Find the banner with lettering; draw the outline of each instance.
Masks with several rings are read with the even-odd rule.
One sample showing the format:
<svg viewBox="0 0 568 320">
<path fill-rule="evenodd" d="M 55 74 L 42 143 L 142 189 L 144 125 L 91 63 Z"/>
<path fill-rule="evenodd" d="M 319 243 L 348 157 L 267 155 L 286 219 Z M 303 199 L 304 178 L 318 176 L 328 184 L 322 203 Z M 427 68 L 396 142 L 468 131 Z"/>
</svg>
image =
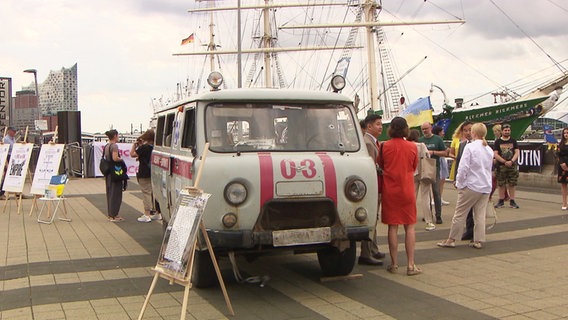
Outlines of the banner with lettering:
<svg viewBox="0 0 568 320">
<path fill-rule="evenodd" d="M 541 173 L 544 165 L 544 154 L 546 150 L 546 146 L 542 143 L 531 143 L 522 142 L 518 143 L 519 149 L 519 157 L 517 161 L 518 166 L 520 172 L 534 172 Z M 493 142 L 489 145 L 493 148 Z"/>
<path fill-rule="evenodd" d="M 544 163 L 544 154 L 546 147 L 542 143 L 534 144 L 523 144 L 519 143 L 520 154 L 517 162 L 519 166 L 519 172 L 534 172 L 541 173 Z"/>
<path fill-rule="evenodd" d="M 128 169 L 128 176 L 136 176 L 138 169 L 139 162 L 134 158 L 130 156 L 130 151 L 132 147 L 132 143 L 117 143 L 119 150 L 120 157 L 124 160 Z M 94 165 L 94 170 L 95 176 L 103 176 L 99 169 L 99 164 L 101 157 L 102 159 L 103 150 L 107 142 L 93 142 L 94 152 L 93 151 Z"/>
<path fill-rule="evenodd" d="M 12 78 L 0 77 L 0 129 L 4 129 L 5 126 L 8 126 L 8 116 L 11 109 L 12 98 Z"/>
</svg>

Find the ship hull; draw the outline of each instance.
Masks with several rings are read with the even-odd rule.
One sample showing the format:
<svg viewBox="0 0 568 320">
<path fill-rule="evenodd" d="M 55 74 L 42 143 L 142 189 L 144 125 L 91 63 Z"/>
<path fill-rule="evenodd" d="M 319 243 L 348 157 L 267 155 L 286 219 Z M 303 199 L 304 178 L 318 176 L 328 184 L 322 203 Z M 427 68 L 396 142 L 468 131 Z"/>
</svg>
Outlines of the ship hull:
<svg viewBox="0 0 568 320">
<path fill-rule="evenodd" d="M 486 140 L 493 140 L 494 138 L 492 127 L 497 124 L 507 123 L 511 124 L 511 135 L 515 140 L 520 140 L 528 127 L 539 117 L 546 113 L 542 104 L 549 96 L 547 96 L 530 99 L 520 100 L 502 104 L 470 109 L 459 109 L 447 110 L 440 114 L 434 116 L 434 122 L 442 125 L 446 128 L 445 133 L 444 140 L 451 140 L 454 132 L 463 121 L 480 122 L 486 125 L 488 130 Z M 378 140 L 388 140 L 388 122 L 383 123 L 383 132 Z M 414 128 L 420 129 L 418 126 Z"/>
</svg>

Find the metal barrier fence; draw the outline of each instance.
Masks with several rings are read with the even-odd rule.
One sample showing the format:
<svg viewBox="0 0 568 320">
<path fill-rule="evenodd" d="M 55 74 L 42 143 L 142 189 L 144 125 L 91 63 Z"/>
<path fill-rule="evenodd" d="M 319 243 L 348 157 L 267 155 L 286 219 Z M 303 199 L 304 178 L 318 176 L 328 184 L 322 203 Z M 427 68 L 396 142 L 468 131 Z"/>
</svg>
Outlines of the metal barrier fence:
<svg viewBox="0 0 568 320">
<path fill-rule="evenodd" d="M 70 176 L 80 177 L 84 178 L 89 177 L 94 177 L 93 162 L 93 146 L 90 144 L 86 144 L 81 147 L 78 142 L 73 142 L 75 143 L 66 144 L 64 148 L 62 161 L 60 166 L 59 173 L 65 173 Z M 33 179 L 40 153 L 40 145 L 34 145 L 32 152 L 28 171 Z"/>
</svg>

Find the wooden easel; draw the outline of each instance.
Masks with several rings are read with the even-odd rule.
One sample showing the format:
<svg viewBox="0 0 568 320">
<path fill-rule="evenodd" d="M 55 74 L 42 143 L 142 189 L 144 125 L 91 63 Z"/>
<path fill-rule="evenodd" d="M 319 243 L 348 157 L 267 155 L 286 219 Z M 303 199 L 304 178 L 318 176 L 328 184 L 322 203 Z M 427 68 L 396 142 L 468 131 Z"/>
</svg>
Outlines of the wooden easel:
<svg viewBox="0 0 568 320">
<path fill-rule="evenodd" d="M 192 286 L 191 279 L 194 263 L 195 250 L 197 245 L 197 236 L 191 246 L 190 255 L 187 269 L 182 278 L 170 271 L 158 265 L 152 269 L 155 273 L 153 280 L 139 315 L 138 320 L 142 319 L 150 299 L 152 293 L 159 278 L 163 278 L 169 281 L 171 286 L 175 283 L 185 287 L 180 319 L 185 320 L 187 312 L 187 308 L 189 296 L 189 292 Z M 234 312 L 229 298 L 226 289 L 217 261 L 208 235 L 202 220 L 199 223 L 199 228 L 209 251 L 216 274 L 223 293 L 226 304 L 230 314 L 234 316 Z M 194 186 L 186 188 L 186 189 L 202 192 L 198 187 L 206 157 L 209 147 L 209 143 L 206 143 L 202 158 L 202 162 L 198 171 Z"/>
<path fill-rule="evenodd" d="M 7 207 L 10 196 L 12 193 L 17 199 L 17 214 L 19 215 L 21 211 L 22 207 L 22 203 L 21 205 L 23 193 L 21 191 L 20 193 L 14 192 L 5 192 L 5 202 L 3 208 L 3 213 L 5 212 Z M 27 139 L 29 127 L 26 127 L 24 138 L 22 142 L 20 143 L 25 144 L 27 143 Z M 5 136 L 7 127 L 4 132 L 4 136 Z"/>
<path fill-rule="evenodd" d="M 33 198 L 32 205 L 29 214 L 30 217 L 34 211 L 34 209 L 36 210 L 40 209 L 39 208 L 37 200 L 43 196 L 35 194 L 34 193 Z M 52 138 L 49 142 L 50 145 L 52 145 L 56 144 L 56 142 L 58 135 L 58 126 L 56 126 L 55 131 L 55 132 Z M 48 210 L 50 210 L 51 205 L 48 202 L 49 208 Z M 48 215 L 48 218 L 50 218 L 50 215 Z M 32 183 L 34 182 L 29 182 Z"/>
</svg>

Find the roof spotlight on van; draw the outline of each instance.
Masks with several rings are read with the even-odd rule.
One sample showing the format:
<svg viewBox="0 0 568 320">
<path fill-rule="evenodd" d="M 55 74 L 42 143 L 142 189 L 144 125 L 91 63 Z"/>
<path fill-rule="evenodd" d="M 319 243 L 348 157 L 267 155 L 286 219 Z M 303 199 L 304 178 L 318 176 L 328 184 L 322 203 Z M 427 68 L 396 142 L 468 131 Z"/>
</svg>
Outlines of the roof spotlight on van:
<svg viewBox="0 0 568 320">
<path fill-rule="evenodd" d="M 361 201 L 365 196 L 367 191 L 365 183 L 358 177 L 349 177 L 345 185 L 345 189 L 344 189 L 346 197 L 351 201 L 356 202 Z"/>
<path fill-rule="evenodd" d="M 224 197 L 227 203 L 234 205 L 240 205 L 246 200 L 247 196 L 247 189 L 242 183 L 238 182 L 232 182 L 227 184 L 224 191 Z"/>
<path fill-rule="evenodd" d="M 214 71 L 210 73 L 207 79 L 208 84 L 212 87 L 212 91 L 215 91 L 220 89 L 218 88 L 222 85 L 223 81 L 223 77 L 221 73 L 216 71 Z"/>
<path fill-rule="evenodd" d="M 345 79 L 343 76 L 339 75 L 336 75 L 332 77 L 331 81 L 331 85 L 333 89 L 334 92 L 338 92 L 342 90 L 345 86 L 346 84 Z"/>
</svg>

